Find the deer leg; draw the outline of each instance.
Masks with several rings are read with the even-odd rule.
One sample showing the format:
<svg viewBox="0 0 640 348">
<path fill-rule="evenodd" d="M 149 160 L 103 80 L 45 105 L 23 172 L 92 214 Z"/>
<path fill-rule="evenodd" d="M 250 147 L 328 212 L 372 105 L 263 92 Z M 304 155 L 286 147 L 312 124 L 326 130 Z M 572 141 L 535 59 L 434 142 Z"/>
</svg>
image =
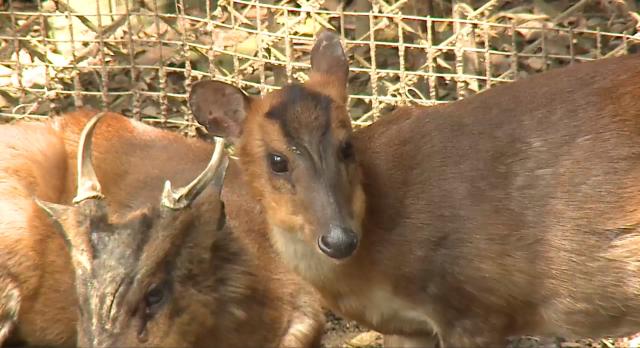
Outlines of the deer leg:
<svg viewBox="0 0 640 348">
<path fill-rule="evenodd" d="M 316 298 L 312 295 L 313 293 L 305 289 L 304 293 L 297 296 L 288 328 L 278 347 L 283 348 L 301 347 L 306 348 L 319 348 L 321 345 L 321 341 L 325 323 L 325 317 L 322 310 Z"/>
<path fill-rule="evenodd" d="M 319 347 L 323 327 L 323 323 L 316 318 L 300 315 L 295 318 L 292 322 L 280 345 L 281 348 L 291 348 L 295 347 L 314 348 Z"/>
<path fill-rule="evenodd" d="M 434 348 L 438 347 L 439 339 L 438 335 L 420 336 L 411 336 L 389 335 L 384 335 L 383 340 L 383 346 L 386 348 Z"/>
<path fill-rule="evenodd" d="M 17 321 L 21 298 L 19 289 L 17 283 L 8 275 L 0 272 L 0 347 L 2 346 L 4 341 L 8 338 Z"/>
</svg>

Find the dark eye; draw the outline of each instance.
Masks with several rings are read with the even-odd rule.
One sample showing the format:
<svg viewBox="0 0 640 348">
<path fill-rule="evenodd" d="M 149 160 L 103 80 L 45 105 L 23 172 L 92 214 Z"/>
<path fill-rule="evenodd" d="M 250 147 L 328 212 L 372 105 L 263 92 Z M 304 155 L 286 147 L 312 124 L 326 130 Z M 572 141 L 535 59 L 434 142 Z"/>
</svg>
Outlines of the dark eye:
<svg viewBox="0 0 640 348">
<path fill-rule="evenodd" d="M 165 296 L 165 287 L 161 285 L 155 285 L 150 288 L 145 295 L 144 301 L 147 309 L 147 313 L 152 314 L 155 310 L 159 304 L 161 304 Z"/>
<path fill-rule="evenodd" d="M 284 173 L 288 171 L 289 170 L 288 166 L 288 162 L 286 158 L 283 156 L 277 154 L 269 153 L 268 158 L 269 164 L 273 172 L 278 173 Z"/>
<path fill-rule="evenodd" d="M 346 141 L 341 145 L 340 150 L 340 155 L 343 160 L 350 160 L 354 158 L 354 151 L 352 143 L 350 141 Z"/>
</svg>

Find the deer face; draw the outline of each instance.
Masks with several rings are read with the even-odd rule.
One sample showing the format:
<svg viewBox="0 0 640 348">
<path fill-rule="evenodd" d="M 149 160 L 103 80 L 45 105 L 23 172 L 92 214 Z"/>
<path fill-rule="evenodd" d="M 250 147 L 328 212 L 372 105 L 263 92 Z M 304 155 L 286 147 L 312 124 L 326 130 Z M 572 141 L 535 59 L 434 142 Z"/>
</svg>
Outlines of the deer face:
<svg viewBox="0 0 640 348">
<path fill-rule="evenodd" d="M 292 259 L 319 252 L 335 260 L 346 259 L 356 251 L 361 235 L 361 222 L 364 212 L 364 198 L 360 176 L 351 140 L 352 130 L 346 107 L 347 60 L 337 35 L 328 31 L 320 34 L 311 52 L 312 71 L 309 81 L 304 84 L 293 84 L 260 98 L 247 97 L 237 88 L 220 82 L 204 81 L 194 84 L 190 100 L 194 116 L 213 133 L 225 136 L 236 143 L 238 157 L 256 195 L 264 205 L 271 228 L 271 236 L 282 253 L 297 249 Z"/>
<path fill-rule="evenodd" d="M 229 304 L 236 302 L 227 286 L 242 288 L 246 281 L 234 268 L 243 261 L 230 240 L 230 234 L 224 226 L 224 213 L 219 202 L 208 199 L 197 206 L 176 210 L 165 208 L 144 209 L 121 218 L 109 216 L 104 201 L 87 200 L 74 207 L 47 204 L 46 208 L 61 226 L 66 236 L 73 236 L 73 241 L 68 239 L 76 272 L 76 289 L 79 302 L 79 318 L 78 345 L 85 347 L 125 346 L 130 347 L 179 347 L 197 346 L 202 337 L 210 336 L 218 320 L 224 319 Z"/>
<path fill-rule="evenodd" d="M 105 202 L 101 200 L 100 188 L 91 163 L 91 136 L 99 116 L 90 121 L 81 134 L 79 156 L 77 206 L 67 206 L 35 200 L 57 223 L 69 249 L 76 276 L 76 289 L 79 309 L 78 346 L 95 347 L 120 346 L 177 347 L 202 346 L 205 338 L 210 339 L 220 322 L 237 320 L 238 310 L 232 307 L 241 301 L 242 290 L 251 281 L 237 269 L 245 262 L 225 224 L 224 207 L 219 197 L 227 161 L 222 155 L 222 144 L 220 140 L 209 165 L 191 184 L 175 193 L 168 181 L 160 205 L 127 214 L 109 211 Z M 224 344 L 224 337 L 219 337 L 219 343 Z"/>
</svg>

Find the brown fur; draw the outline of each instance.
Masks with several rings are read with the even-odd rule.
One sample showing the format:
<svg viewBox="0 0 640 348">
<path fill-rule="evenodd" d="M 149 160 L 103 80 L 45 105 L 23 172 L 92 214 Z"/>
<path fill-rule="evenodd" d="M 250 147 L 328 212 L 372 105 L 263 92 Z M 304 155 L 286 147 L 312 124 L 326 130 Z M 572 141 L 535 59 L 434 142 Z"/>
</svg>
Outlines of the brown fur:
<svg viewBox="0 0 640 348">
<path fill-rule="evenodd" d="M 376 255 L 368 269 L 384 275 L 386 284 L 403 284 L 394 291 L 411 303 L 428 305 L 447 347 L 497 345 L 509 334 L 553 334 L 568 336 L 628 335 L 640 328 L 640 288 L 636 285 L 639 247 L 636 224 L 640 222 L 638 184 L 640 149 L 640 105 L 637 81 L 640 76 L 640 57 L 634 55 L 573 66 L 496 88 L 472 98 L 441 107 L 402 109 L 357 133 L 355 142 L 364 172 L 368 209 L 361 255 Z"/>
<path fill-rule="evenodd" d="M 176 255 L 176 282 L 182 295 L 176 317 L 163 317 L 155 320 L 146 343 L 138 341 L 139 337 L 122 334 L 118 339 L 131 345 L 161 344 L 166 346 L 188 344 L 199 346 L 211 341 L 228 346 L 286 346 L 294 342 L 302 347 L 317 344 L 322 324 L 320 309 L 311 291 L 301 286 L 295 275 L 286 271 L 268 255 L 254 254 L 252 245 L 260 242 L 250 240 L 266 227 L 259 214 L 252 220 L 254 212 L 251 200 L 235 199 L 226 208 L 233 231 L 216 236 L 214 232 L 219 216 L 210 204 L 217 201 L 208 189 L 195 205 L 170 222 L 190 228 L 197 225 L 201 232 L 190 232 L 177 250 L 165 255 Z M 81 110 L 47 122 L 0 126 L 0 167 L 3 214 L 0 242 L 9 253 L 0 253 L 0 265 L 7 274 L 0 272 L 0 301 L 19 290 L 19 319 L 3 322 L 17 306 L 4 301 L 0 306 L 0 335 L 5 327 L 12 332 L 12 337 L 36 345 L 74 345 L 76 338 L 76 302 L 72 268 L 63 241 L 49 218 L 34 202 L 34 197 L 51 202 L 69 204 L 76 190 L 75 165 L 79 133 L 95 111 Z M 109 114 L 98 124 L 92 150 L 97 176 L 102 186 L 110 222 L 126 230 L 128 221 L 138 221 L 142 215 L 157 219 L 156 210 L 145 208 L 157 206 L 164 181 L 170 179 L 175 188 L 187 184 L 203 169 L 211 156 L 212 145 L 151 127 L 115 114 Z M 213 238 L 218 252 L 211 252 L 213 269 L 204 264 L 194 265 L 195 260 L 208 258 L 207 250 L 201 246 L 204 235 Z M 230 163 L 225 192 L 242 192 L 243 187 L 234 187 L 235 165 Z M 81 211 L 60 219 L 76 229 L 89 228 L 73 224 L 84 216 Z M 121 324 L 135 332 L 135 317 L 128 317 L 123 310 Z M 109 278 L 92 280 L 106 289 L 101 299 L 109 301 Z M 199 283 L 189 279 L 194 274 L 185 271 L 200 272 Z M 114 258 L 125 266 L 130 260 L 123 256 Z M 176 340 L 154 335 L 171 332 Z M 142 234 L 129 237 L 141 243 Z M 200 294 L 188 285 L 199 284 Z M 123 252 L 114 242 L 113 253 Z M 307 332 L 301 332 L 295 325 L 300 323 Z M 84 218 L 100 215 L 93 211 Z M 213 275 L 211 279 L 204 279 L 208 271 Z M 158 254 L 153 247 L 147 255 Z"/>
<path fill-rule="evenodd" d="M 321 233 L 312 211 L 294 209 L 322 196 L 305 193 L 275 194 L 269 182 L 275 180 L 264 165 L 264 138 L 274 143 L 287 137 L 264 120 L 265 107 L 255 107 L 275 98 L 269 94 L 259 103 L 249 102 L 238 152 L 244 169 L 252 179 L 255 196 L 263 198 L 273 238 L 282 243 L 278 249 L 286 262 L 320 291 L 330 308 L 386 334 L 429 337 L 437 333 L 444 347 L 485 347 L 502 345 L 506 336 L 522 334 L 576 336 L 628 335 L 640 328 L 639 244 L 640 164 L 640 57 L 633 55 L 577 65 L 535 76 L 445 106 L 402 108 L 352 136 L 362 177 L 353 177 L 349 191 L 354 195 L 364 187 L 366 209 L 358 251 L 339 263 L 322 254 L 314 241 L 305 236 Z M 334 77 L 319 71 L 304 86 L 329 95 L 343 95 L 344 84 L 329 83 Z M 293 237 L 283 240 L 279 236 L 283 227 Z M 346 114 L 327 115 L 347 122 Z M 326 43 L 326 37 L 320 37 L 316 46 Z M 336 156 L 326 152 L 312 156 Z M 335 65 L 343 64 L 343 59 L 335 59 Z M 312 117 L 308 127 L 317 126 Z M 347 200 L 353 206 L 358 200 Z"/>
<path fill-rule="evenodd" d="M 48 218 L 33 201 L 34 194 L 51 201 L 61 201 L 65 188 L 65 178 L 67 174 L 65 163 L 66 155 L 64 144 L 51 127 L 40 123 L 24 123 L 19 126 L 4 125 L 0 127 L 0 212 L 0 239 L 2 247 L 0 254 L 0 294 L 10 290 L 12 298 L 18 297 L 13 306 L 7 306 L 7 297 L 3 295 L 0 318 L 5 318 L 2 326 L 14 326 L 12 332 L 19 337 L 30 337 L 28 344 L 70 346 L 75 343 L 73 274 L 62 240 L 56 235 Z M 6 321 L 7 314 L 15 320 Z M 9 312 L 17 312 L 17 318 Z"/>
<path fill-rule="evenodd" d="M 194 85 L 189 99 L 194 115 L 211 133 L 224 135 L 236 143 L 238 157 L 254 193 L 264 208 L 270 225 L 278 231 L 270 236 L 273 243 L 281 252 L 289 252 L 289 259 L 298 259 L 297 248 L 284 248 L 290 238 L 301 244 L 318 244 L 323 237 L 332 236 L 338 247 L 342 236 L 359 236 L 360 221 L 364 214 L 364 196 L 358 185 L 360 174 L 353 158 L 338 158 L 345 148 L 351 148 L 351 129 L 346 108 L 347 95 L 344 86 L 347 76 L 347 62 L 339 42 L 334 36 L 324 36 L 323 44 L 316 44 L 312 50 L 312 68 L 311 79 L 303 85 L 290 85 L 260 98 L 246 96 L 235 87 L 214 81 L 200 81 Z M 288 170 L 283 173 L 274 172 L 270 160 L 275 154 L 288 162 Z M 352 243 L 341 255 L 345 257 L 354 251 Z M 219 95 L 226 95 L 223 100 Z"/>
</svg>

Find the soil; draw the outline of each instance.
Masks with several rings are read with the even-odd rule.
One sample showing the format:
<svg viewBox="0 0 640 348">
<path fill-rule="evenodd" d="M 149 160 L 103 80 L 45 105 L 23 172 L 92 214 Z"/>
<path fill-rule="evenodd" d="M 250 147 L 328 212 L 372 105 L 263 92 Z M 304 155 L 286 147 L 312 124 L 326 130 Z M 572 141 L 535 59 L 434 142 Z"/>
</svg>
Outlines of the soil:
<svg viewBox="0 0 640 348">
<path fill-rule="evenodd" d="M 383 348 L 383 344 L 382 335 L 376 332 L 368 330 L 352 321 L 346 320 L 328 311 L 325 313 L 326 319 L 326 324 L 324 336 L 322 340 L 322 348 Z M 636 335 L 631 337 L 618 339 L 591 339 L 567 340 L 557 337 L 534 337 L 528 336 L 511 338 L 505 344 L 504 348 L 621 348 L 625 347 L 638 348 L 638 343 L 630 344 L 629 340 L 633 337 L 639 337 Z"/>
<path fill-rule="evenodd" d="M 326 323 L 324 336 L 322 340 L 322 348 L 341 348 L 345 347 L 362 348 L 382 348 L 382 335 L 378 334 L 363 327 L 352 321 L 346 320 L 328 311 L 325 313 L 326 319 Z M 364 342 L 352 342 L 355 338 L 361 335 L 366 336 L 364 335 L 375 336 L 376 339 L 371 342 L 373 344 L 367 344 Z"/>
</svg>

